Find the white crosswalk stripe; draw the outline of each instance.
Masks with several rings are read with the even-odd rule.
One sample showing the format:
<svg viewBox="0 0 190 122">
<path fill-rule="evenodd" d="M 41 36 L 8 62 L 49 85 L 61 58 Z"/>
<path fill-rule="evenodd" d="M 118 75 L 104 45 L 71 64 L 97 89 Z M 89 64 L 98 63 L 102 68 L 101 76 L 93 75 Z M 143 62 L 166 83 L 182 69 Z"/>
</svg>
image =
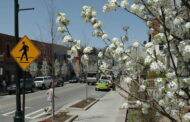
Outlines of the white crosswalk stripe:
<svg viewBox="0 0 190 122">
<path fill-rule="evenodd" d="M 26 120 L 27 119 L 32 119 L 30 120 L 35 119 L 44 115 L 48 115 L 47 114 L 44 110 L 45 109 L 38 109 L 40 110 L 36 110 L 28 113 L 26 114 L 25 115 Z M 2 116 L 8 116 L 12 117 L 14 114 L 16 110 L 13 110 L 2 114 Z M 25 107 L 25 109 L 28 109 L 32 107 L 30 107 Z M 30 111 L 31 111 L 31 110 L 30 109 Z"/>
<path fill-rule="evenodd" d="M 33 119 L 37 118 L 46 114 L 44 111 L 44 109 L 40 109 L 33 112 L 29 113 L 24 117 L 28 119 Z"/>
<path fill-rule="evenodd" d="M 4 116 L 9 116 L 14 113 L 15 113 L 15 110 L 13 110 L 13 111 L 2 114 Z"/>
</svg>

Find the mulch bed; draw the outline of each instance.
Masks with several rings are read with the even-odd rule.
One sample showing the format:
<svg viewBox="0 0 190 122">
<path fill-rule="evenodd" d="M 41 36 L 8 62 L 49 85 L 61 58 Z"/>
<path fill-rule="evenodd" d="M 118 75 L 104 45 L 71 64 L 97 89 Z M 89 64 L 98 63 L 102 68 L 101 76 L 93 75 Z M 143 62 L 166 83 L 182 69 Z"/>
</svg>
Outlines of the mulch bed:
<svg viewBox="0 0 190 122">
<path fill-rule="evenodd" d="M 86 99 L 85 99 L 71 106 L 71 107 L 84 108 L 88 105 L 96 100 L 97 99 L 92 98 L 88 98 Z"/>
<path fill-rule="evenodd" d="M 52 117 L 46 120 L 40 121 L 37 122 L 41 122 L 63 122 L 70 118 L 71 116 L 72 115 L 68 115 L 67 112 L 60 112 L 55 115 L 55 119 L 56 120 L 52 121 Z"/>
</svg>

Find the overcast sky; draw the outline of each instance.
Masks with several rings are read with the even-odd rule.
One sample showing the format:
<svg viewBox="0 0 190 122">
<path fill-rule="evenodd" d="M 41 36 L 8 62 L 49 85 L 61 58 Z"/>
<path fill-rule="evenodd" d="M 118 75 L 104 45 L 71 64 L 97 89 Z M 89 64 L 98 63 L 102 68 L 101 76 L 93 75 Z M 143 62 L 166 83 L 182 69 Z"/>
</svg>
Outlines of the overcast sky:
<svg viewBox="0 0 190 122">
<path fill-rule="evenodd" d="M 68 18 L 71 22 L 69 26 L 70 31 L 75 39 L 82 41 L 82 44 L 86 43 L 87 45 L 101 48 L 105 46 L 103 42 L 97 38 L 92 36 L 92 26 L 88 23 L 84 23 L 83 19 L 80 16 L 83 5 L 89 5 L 94 7 L 98 14 L 97 18 L 104 22 L 103 30 L 108 33 L 111 38 L 116 37 L 121 37 L 124 33 L 122 29 L 124 25 L 130 27 L 128 34 L 130 42 L 135 41 L 133 40 L 138 40 L 142 42 L 148 39 L 147 33 L 147 29 L 145 26 L 144 22 L 133 15 L 130 14 L 121 9 L 116 10 L 118 11 L 113 11 L 109 13 L 103 13 L 102 6 L 107 3 L 107 0 L 53 0 L 54 2 L 55 13 L 61 12 L 66 13 Z M 48 34 L 48 18 L 47 5 L 46 3 L 50 0 L 19 0 L 20 8 L 36 8 L 32 11 L 25 11 L 19 12 L 19 32 L 20 37 L 27 35 L 31 39 L 42 41 L 50 42 Z M 8 34 L 14 36 L 14 0 L 0 0 L 0 33 Z M 60 39 L 56 42 L 61 43 Z"/>
</svg>

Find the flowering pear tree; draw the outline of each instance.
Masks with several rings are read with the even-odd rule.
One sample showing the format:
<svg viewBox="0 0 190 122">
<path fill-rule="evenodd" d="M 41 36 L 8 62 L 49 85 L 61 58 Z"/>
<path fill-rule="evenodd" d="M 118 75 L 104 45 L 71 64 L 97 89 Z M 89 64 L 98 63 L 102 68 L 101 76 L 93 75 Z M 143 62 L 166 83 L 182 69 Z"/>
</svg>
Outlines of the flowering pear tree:
<svg viewBox="0 0 190 122">
<path fill-rule="evenodd" d="M 38 64 L 35 62 L 34 62 L 31 64 L 30 65 L 28 69 L 29 72 L 32 76 L 33 77 L 37 76 L 39 69 L 38 68 Z"/>
<path fill-rule="evenodd" d="M 59 66 L 61 66 L 58 60 L 59 59 L 56 59 L 54 65 L 54 70 L 55 76 L 58 76 L 61 72 L 61 67 Z"/>
<path fill-rule="evenodd" d="M 71 55 L 77 56 L 78 54 L 78 50 L 80 50 L 81 49 L 80 40 L 77 40 L 73 39 L 73 38 L 68 28 L 68 26 L 70 22 L 66 17 L 66 14 L 64 13 L 59 13 L 56 21 L 59 26 L 57 30 L 59 32 L 63 34 L 63 37 L 62 42 L 68 44 L 72 45 L 71 46 L 71 47 L 70 51 Z M 81 58 L 81 60 L 83 64 L 87 64 L 87 62 L 89 58 L 88 59 L 88 55 L 92 50 L 92 48 L 90 47 L 86 47 L 86 49 L 85 47 L 83 51 L 84 55 Z"/>
<path fill-rule="evenodd" d="M 61 67 L 61 75 L 66 75 L 68 68 L 67 70 L 67 66 L 65 62 L 64 61 Z"/>
<path fill-rule="evenodd" d="M 190 92 L 189 91 L 189 77 L 190 73 L 189 64 L 189 55 L 190 51 L 189 40 L 190 27 L 189 16 L 190 2 L 186 0 L 172 0 L 168 1 L 160 0 L 134 0 L 134 3 L 131 3 L 127 0 L 108 0 L 108 3 L 103 6 L 103 11 L 108 12 L 122 8 L 127 12 L 136 16 L 144 21 L 149 29 L 149 33 L 152 37 L 153 41 L 146 44 L 144 48 L 146 56 L 144 60 L 141 61 L 131 55 L 131 50 L 126 50 L 124 47 L 124 42 L 128 41 L 127 35 L 119 38 L 112 38 L 111 40 L 102 28 L 103 22 L 96 18 L 97 12 L 90 6 L 83 6 L 81 16 L 83 17 L 85 22 L 91 23 L 93 27 L 93 35 L 100 38 L 108 45 L 105 52 L 104 52 L 103 56 L 109 57 L 113 59 L 120 64 L 125 63 L 125 67 L 123 71 L 128 75 L 122 79 L 129 84 L 133 82 L 139 87 L 138 91 L 145 92 L 149 97 L 147 81 L 136 79 L 137 75 L 134 70 L 137 64 L 150 70 L 156 73 L 158 77 L 154 79 L 154 86 L 155 90 L 158 94 L 155 96 L 151 96 L 150 100 L 141 99 L 136 96 L 132 96 L 137 99 L 137 105 L 142 107 L 142 113 L 148 113 L 148 108 L 154 108 L 158 113 L 163 115 L 168 118 L 172 121 L 175 122 L 178 120 L 182 121 L 183 119 L 190 120 L 190 113 L 187 112 L 183 113 L 181 112 L 185 107 L 189 105 Z M 164 50 L 162 51 L 156 51 L 156 47 L 160 44 L 163 44 Z M 158 23 L 158 28 L 154 28 L 152 19 L 155 19 Z M 163 57 L 169 57 L 168 60 L 172 62 L 168 65 L 167 65 Z M 106 67 L 105 63 L 100 63 L 105 65 L 99 65 L 106 71 Z M 134 43 L 132 48 L 135 48 L 140 44 Z M 178 119 L 174 118 L 177 116 L 180 118 Z M 175 58 L 176 58 L 178 63 L 176 63 Z M 127 91 L 131 96 L 130 91 Z M 154 34 L 156 30 L 158 33 Z"/>
<path fill-rule="evenodd" d="M 137 106 L 141 107 L 143 113 L 147 114 L 150 107 L 173 122 L 186 120 L 190 121 L 190 114 L 188 111 L 184 112 L 183 110 L 189 105 L 190 94 L 189 90 L 190 80 L 190 68 L 189 64 L 190 52 L 190 19 L 189 15 L 190 9 L 190 2 L 187 0 L 139 0 L 130 1 L 126 0 L 108 0 L 108 3 L 103 6 L 103 12 L 107 13 L 108 12 L 115 11 L 120 8 L 144 21 L 149 29 L 148 32 L 152 39 L 152 41 L 143 45 L 138 41 L 134 41 L 130 49 L 126 49 L 125 43 L 129 40 L 127 34 L 128 27 L 123 27 L 123 30 L 127 33 L 123 36 L 110 38 L 106 32 L 102 30 L 103 22 L 97 19 L 97 12 L 90 6 L 84 6 L 82 9 L 81 15 L 86 23 L 91 23 L 93 30 L 93 35 L 103 40 L 103 41 L 107 46 L 105 50 L 99 53 L 100 60 L 99 61 L 99 69 L 106 74 L 110 65 L 103 61 L 104 57 L 114 60 L 121 68 L 124 75 L 122 77 L 122 81 L 127 83 L 130 88 L 134 83 L 138 88 L 136 92 L 144 92 L 149 99 L 144 99 L 136 95 L 131 93 L 131 89 L 122 89 L 135 98 Z M 69 21 L 63 13 L 58 13 L 57 23 L 59 24 L 58 31 L 64 34 L 63 38 L 63 42 L 72 43 L 71 53 L 77 53 L 77 49 L 80 49 L 80 41 L 73 40 L 71 35 L 67 27 L 69 25 Z M 154 95 L 149 91 L 149 81 L 138 78 L 138 74 L 146 68 L 149 71 L 156 73 L 157 76 L 153 79 L 154 83 L 154 91 L 158 94 Z M 135 56 L 134 51 L 140 46 L 144 46 L 145 56 L 141 57 Z M 164 48 L 163 51 L 157 51 L 157 46 L 161 44 Z M 89 61 L 88 60 L 87 54 L 82 57 L 83 62 Z M 155 28 L 153 19 L 157 22 L 157 27 Z M 166 64 L 166 60 L 170 62 Z"/>
<path fill-rule="evenodd" d="M 45 59 L 44 61 L 43 59 L 42 68 L 41 66 L 41 71 L 42 75 L 46 76 L 50 74 L 50 67 Z"/>
</svg>

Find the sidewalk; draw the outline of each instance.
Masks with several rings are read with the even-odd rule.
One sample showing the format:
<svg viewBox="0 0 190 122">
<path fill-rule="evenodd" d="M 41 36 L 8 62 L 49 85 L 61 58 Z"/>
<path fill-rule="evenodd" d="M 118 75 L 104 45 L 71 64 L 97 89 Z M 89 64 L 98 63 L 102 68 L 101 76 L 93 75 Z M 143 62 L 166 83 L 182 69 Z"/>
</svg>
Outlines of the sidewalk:
<svg viewBox="0 0 190 122">
<path fill-rule="evenodd" d="M 81 111 L 80 113 L 76 113 L 74 114 L 78 114 L 78 118 L 77 118 L 72 122 L 125 122 L 125 118 L 126 110 L 122 109 L 120 109 L 120 107 L 124 101 L 124 99 L 120 96 L 118 92 L 114 91 L 110 91 L 103 97 L 94 105 L 86 111 Z"/>
</svg>

